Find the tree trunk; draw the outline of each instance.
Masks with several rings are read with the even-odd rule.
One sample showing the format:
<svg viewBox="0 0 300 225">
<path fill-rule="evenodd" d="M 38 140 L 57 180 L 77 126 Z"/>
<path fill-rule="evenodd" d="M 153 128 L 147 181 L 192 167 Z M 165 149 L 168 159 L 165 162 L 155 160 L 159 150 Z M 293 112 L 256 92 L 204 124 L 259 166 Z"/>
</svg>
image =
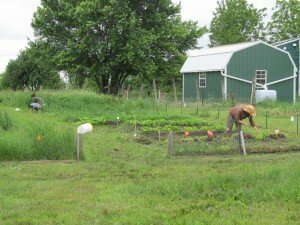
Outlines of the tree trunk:
<svg viewBox="0 0 300 225">
<path fill-rule="evenodd" d="M 100 80 L 102 80 L 101 84 L 102 88 L 102 93 L 104 94 L 108 94 L 109 79 L 106 77 L 102 77 L 102 79 Z"/>
</svg>

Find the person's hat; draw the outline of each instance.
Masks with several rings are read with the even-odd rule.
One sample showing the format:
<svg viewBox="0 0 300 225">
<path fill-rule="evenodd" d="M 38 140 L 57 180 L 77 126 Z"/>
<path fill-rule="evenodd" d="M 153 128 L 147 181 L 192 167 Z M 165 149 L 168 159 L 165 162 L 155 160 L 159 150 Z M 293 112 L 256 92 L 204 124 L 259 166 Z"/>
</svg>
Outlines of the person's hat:
<svg viewBox="0 0 300 225">
<path fill-rule="evenodd" d="M 256 109 L 251 105 L 244 105 L 243 108 L 244 111 L 248 113 L 252 116 L 256 116 Z"/>
</svg>

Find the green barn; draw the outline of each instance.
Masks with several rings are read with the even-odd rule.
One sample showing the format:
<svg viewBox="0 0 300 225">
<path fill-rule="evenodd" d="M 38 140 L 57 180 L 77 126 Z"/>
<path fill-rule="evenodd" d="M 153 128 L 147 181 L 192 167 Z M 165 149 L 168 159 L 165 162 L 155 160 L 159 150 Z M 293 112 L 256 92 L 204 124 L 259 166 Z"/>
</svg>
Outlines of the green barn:
<svg viewBox="0 0 300 225">
<path fill-rule="evenodd" d="M 274 42 L 274 46 L 275 46 L 289 52 L 294 62 L 297 67 L 298 71 L 297 76 L 298 74 L 297 81 L 297 94 L 300 95 L 300 88 L 299 84 L 300 80 L 299 74 L 300 68 L 300 53 L 299 48 L 300 42 L 300 38 L 292 38 L 294 39 L 290 39 L 275 43 Z"/>
<path fill-rule="evenodd" d="M 252 81 L 255 80 L 256 88 L 262 90 L 276 90 L 278 100 L 283 101 L 295 102 L 296 98 L 296 85 L 297 69 L 289 53 L 279 48 L 273 46 L 262 41 L 242 43 L 199 50 L 196 56 L 189 56 L 182 67 L 180 72 L 183 74 L 183 102 L 193 101 L 202 96 L 206 99 L 225 99 L 233 93 L 240 102 L 249 102 L 252 90 Z"/>
</svg>

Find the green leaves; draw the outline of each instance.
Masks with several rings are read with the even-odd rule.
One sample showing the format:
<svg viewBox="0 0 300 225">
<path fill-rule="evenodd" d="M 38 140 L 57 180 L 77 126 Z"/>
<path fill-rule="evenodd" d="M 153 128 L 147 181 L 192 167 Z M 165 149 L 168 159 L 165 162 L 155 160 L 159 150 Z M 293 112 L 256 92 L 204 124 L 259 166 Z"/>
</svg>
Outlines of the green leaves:
<svg viewBox="0 0 300 225">
<path fill-rule="evenodd" d="M 300 33 L 300 1 L 296 0 L 277 0 L 274 13 L 273 13 L 271 22 L 268 24 L 269 28 L 269 31 L 272 37 L 271 40 L 274 41 L 278 41 L 291 38 L 299 37 Z"/>
<path fill-rule="evenodd" d="M 22 90 L 26 88 L 32 91 L 39 90 L 41 86 L 47 86 L 45 87 L 55 88 L 62 85 L 61 81 L 58 74 L 55 69 L 55 63 L 53 63 L 52 59 L 53 54 L 52 50 L 46 42 L 41 40 L 34 42 L 30 42 L 28 48 L 20 52 L 16 60 L 11 60 L 8 65 L 4 74 L 3 81 L 4 85 L 13 89 L 14 90 Z"/>
<path fill-rule="evenodd" d="M 198 28 L 196 24 L 191 22 L 182 22 L 179 15 L 181 6 L 173 4 L 171 0 L 162 0 L 158 1 L 148 0 L 141 1 L 133 0 L 82 0 L 78 1 L 70 0 L 51 1 L 41 0 L 41 6 L 35 14 L 32 25 L 37 35 L 56 47 L 58 55 L 57 59 L 61 69 L 66 71 L 74 82 L 80 82 L 87 78 L 93 80 L 102 92 L 116 94 L 123 83 L 128 77 L 138 77 L 145 82 L 152 82 L 153 77 L 168 81 L 175 74 L 180 75 L 179 71 L 184 59 L 185 51 L 196 46 L 198 38 L 205 32 L 205 28 Z"/>
<path fill-rule="evenodd" d="M 264 31 L 264 26 L 262 21 L 264 16 L 265 8 L 259 10 L 254 8 L 252 4 L 249 5 L 246 0 L 225 0 L 227 1 L 218 2 L 218 6 L 213 14 L 214 16 L 211 22 L 210 35 L 211 42 L 210 46 L 215 46 L 243 42 L 252 41 L 260 39 L 264 39 L 265 34 Z"/>
</svg>

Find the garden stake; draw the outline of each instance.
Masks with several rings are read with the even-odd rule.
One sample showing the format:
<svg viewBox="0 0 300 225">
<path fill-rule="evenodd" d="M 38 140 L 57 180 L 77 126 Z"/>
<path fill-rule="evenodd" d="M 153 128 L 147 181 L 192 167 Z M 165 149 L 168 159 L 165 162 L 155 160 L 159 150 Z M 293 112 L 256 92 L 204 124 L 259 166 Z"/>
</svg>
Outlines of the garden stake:
<svg viewBox="0 0 300 225">
<path fill-rule="evenodd" d="M 199 112 L 198 99 L 197 101 L 197 112 L 196 110 L 197 114 L 197 116 Z"/>
<path fill-rule="evenodd" d="M 80 125 L 77 129 L 76 142 L 77 158 L 77 160 L 81 160 L 82 158 L 82 135 L 88 133 L 90 133 L 93 129 L 93 128 L 92 124 L 88 123 L 87 123 Z"/>
<path fill-rule="evenodd" d="M 77 134 L 76 140 L 77 156 L 77 160 L 81 160 L 82 158 L 82 134 L 78 133 Z"/>
<path fill-rule="evenodd" d="M 297 117 L 297 135 L 299 132 L 298 119 L 298 114 Z"/>
<path fill-rule="evenodd" d="M 166 113 L 167 111 L 167 100 L 165 105 L 166 109 Z"/>
<path fill-rule="evenodd" d="M 173 137 L 173 133 L 171 132 L 169 132 L 168 137 L 168 154 L 171 158 L 173 155 L 173 146 L 174 142 Z"/>
<path fill-rule="evenodd" d="M 202 97 L 202 105 L 203 107 L 204 97 L 204 92 L 203 90 Z"/>
<path fill-rule="evenodd" d="M 219 116 L 220 112 L 218 107 L 218 117 L 217 117 L 219 120 Z"/>
<path fill-rule="evenodd" d="M 239 136 L 240 140 L 240 144 L 241 152 L 242 153 L 245 155 L 246 155 L 246 150 L 245 145 L 244 136 L 242 131 L 241 130 Z"/>
<path fill-rule="evenodd" d="M 183 111 L 183 101 L 181 101 L 181 114 Z"/>
<path fill-rule="evenodd" d="M 135 129 L 135 133 L 134 135 L 136 138 L 137 134 L 137 123 L 135 115 L 134 116 Z"/>
</svg>

